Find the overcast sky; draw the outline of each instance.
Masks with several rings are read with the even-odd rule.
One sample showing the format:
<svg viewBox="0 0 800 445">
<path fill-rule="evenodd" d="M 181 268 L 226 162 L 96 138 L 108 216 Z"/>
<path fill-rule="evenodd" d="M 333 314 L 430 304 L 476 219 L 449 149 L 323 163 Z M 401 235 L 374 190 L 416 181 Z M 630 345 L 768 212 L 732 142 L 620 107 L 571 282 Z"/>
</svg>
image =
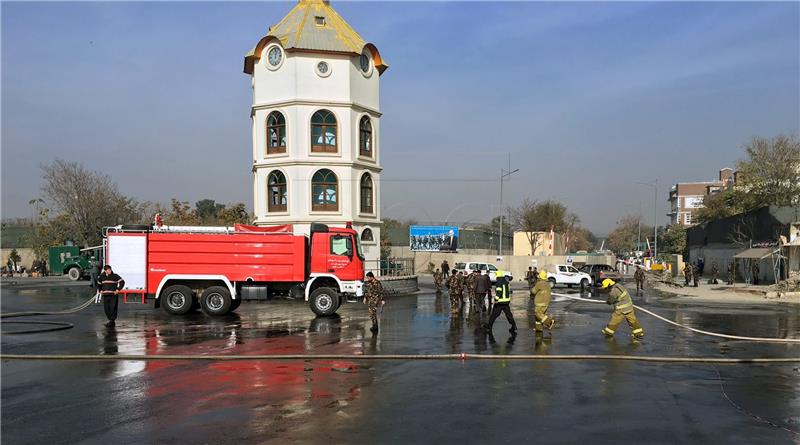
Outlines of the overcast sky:
<svg viewBox="0 0 800 445">
<path fill-rule="evenodd" d="M 633 183 L 658 179 L 659 224 L 666 221 L 668 187 L 678 181 L 714 180 L 720 167 L 732 166 L 752 135 L 800 134 L 800 6 L 797 2 L 775 3 L 358 3 L 333 1 L 333 6 L 367 41 L 375 43 L 391 67 L 381 76 L 383 216 L 454 222 L 486 222 L 499 211 L 499 172 L 510 152 L 514 168 L 521 169 L 505 187 L 507 205 L 526 198 L 561 200 L 577 213 L 588 228 L 603 235 L 622 215 L 640 212 L 653 221 L 653 190 Z M 40 165 L 59 157 L 110 173 L 125 194 L 144 200 L 167 202 L 173 197 L 193 202 L 206 197 L 222 202 L 242 201 L 252 208 L 250 78 L 242 72 L 244 54 L 291 9 L 293 3 L 2 3 L 2 218 L 31 216 L 27 201 L 39 195 Z"/>
</svg>

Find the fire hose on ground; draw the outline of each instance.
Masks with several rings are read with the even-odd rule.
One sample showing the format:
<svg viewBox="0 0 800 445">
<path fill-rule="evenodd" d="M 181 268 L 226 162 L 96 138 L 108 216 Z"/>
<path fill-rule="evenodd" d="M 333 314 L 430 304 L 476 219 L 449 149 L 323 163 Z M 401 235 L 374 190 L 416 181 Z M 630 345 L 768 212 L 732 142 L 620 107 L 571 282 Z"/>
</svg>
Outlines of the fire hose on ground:
<svg viewBox="0 0 800 445">
<path fill-rule="evenodd" d="M 693 332 L 705 335 L 736 340 L 760 342 L 789 343 L 800 343 L 800 339 L 778 338 L 752 337 L 731 335 L 729 334 L 722 334 L 698 329 L 670 320 L 651 311 L 634 304 L 634 308 L 654 317 L 669 324 L 689 330 Z M 572 296 L 567 294 L 553 293 L 553 295 L 564 297 L 574 300 L 598 304 L 604 304 L 604 301 L 595 300 Z"/>
<path fill-rule="evenodd" d="M 35 329 L 18 330 L 7 332 L 3 332 L 3 335 L 30 334 L 56 331 L 74 328 L 73 323 L 54 321 L 3 321 L 2 324 L 46 325 L 51 327 Z M 80 305 L 73 308 L 62 311 L 28 311 L 22 312 L 0 313 L 0 319 L 21 317 L 51 315 L 66 315 L 76 313 L 90 306 L 95 300 L 97 296 L 93 296 Z"/>
<path fill-rule="evenodd" d="M 600 361 L 607 360 L 672 363 L 754 364 L 763 363 L 800 363 L 800 357 L 778 358 L 739 358 L 693 357 L 582 354 L 550 355 L 523 354 L 515 355 L 495 355 L 460 353 L 458 354 L 392 354 L 370 355 L 346 354 L 217 355 L 96 355 L 59 354 L 53 355 L 29 354 L 0 354 L 0 360 L 92 361 L 189 361 L 194 360 L 217 361 L 264 360 L 350 360 L 367 361 L 390 360 L 529 360 L 549 361 L 594 360 Z M 800 343 L 800 339 L 749 337 L 716 333 L 693 328 L 670 320 L 644 308 L 634 305 L 635 308 L 665 322 L 700 334 L 729 339 L 758 342 Z M 0 318 L 7 318 L 40 315 L 61 315 L 75 313 L 88 307 L 96 300 L 94 295 L 80 306 L 63 311 L 53 312 L 20 312 L 0 314 Z M 58 324 L 57 327 L 42 330 L 16 331 L 10 333 L 16 334 L 42 332 L 73 328 L 73 324 L 58 322 L 30 322 L 30 324 Z M 554 293 L 553 295 L 579 301 L 594 303 L 605 303 L 601 301 Z"/>
</svg>

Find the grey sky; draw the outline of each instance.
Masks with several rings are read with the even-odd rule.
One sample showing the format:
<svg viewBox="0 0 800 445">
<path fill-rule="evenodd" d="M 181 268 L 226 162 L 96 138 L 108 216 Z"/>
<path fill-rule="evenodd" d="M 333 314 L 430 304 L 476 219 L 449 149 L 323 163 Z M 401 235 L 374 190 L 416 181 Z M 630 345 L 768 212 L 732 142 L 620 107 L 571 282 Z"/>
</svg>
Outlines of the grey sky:
<svg viewBox="0 0 800 445">
<path fill-rule="evenodd" d="M 382 77 L 382 204 L 385 216 L 455 222 L 486 221 L 498 212 L 498 176 L 509 152 L 518 172 L 507 187 L 507 202 L 552 198 L 566 202 L 591 230 L 604 234 L 622 214 L 638 213 L 640 201 L 645 218 L 652 219 L 652 190 L 639 188 L 633 181 L 659 180 L 659 223 L 665 223 L 667 188 L 678 181 L 714 179 L 719 168 L 733 165 L 752 135 L 800 134 L 800 5 L 796 3 L 336 3 L 332 4 L 366 40 L 375 43 L 391 66 Z M 39 164 L 61 156 L 110 173 L 127 195 L 167 203 L 173 197 L 193 202 L 206 197 L 223 202 L 242 201 L 252 206 L 249 77 L 242 72 L 243 54 L 292 7 L 292 3 L 3 3 L 2 8 L 2 217 L 30 216 L 27 201 L 39 193 Z"/>
</svg>

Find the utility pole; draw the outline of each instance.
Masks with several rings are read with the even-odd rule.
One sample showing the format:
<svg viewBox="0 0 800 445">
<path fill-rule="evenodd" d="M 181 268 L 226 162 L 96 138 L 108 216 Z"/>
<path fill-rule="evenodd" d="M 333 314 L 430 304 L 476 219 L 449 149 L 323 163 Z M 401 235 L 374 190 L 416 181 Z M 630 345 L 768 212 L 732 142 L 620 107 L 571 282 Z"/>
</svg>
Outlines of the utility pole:
<svg viewBox="0 0 800 445">
<path fill-rule="evenodd" d="M 658 252 L 657 237 L 657 204 L 658 192 L 657 179 L 650 182 L 635 182 L 636 184 L 645 185 L 653 187 L 654 191 L 654 230 L 653 257 L 654 262 Z"/>
<path fill-rule="evenodd" d="M 657 213 L 658 191 L 658 183 L 656 178 L 654 181 L 654 261 L 656 257 L 657 259 L 658 248 L 657 225 Z"/>
<path fill-rule="evenodd" d="M 642 210 L 641 199 L 639 202 L 638 229 L 637 236 L 637 244 L 635 249 L 635 253 L 639 251 L 641 246 L 641 226 Z M 637 255 L 636 253 L 637 257 L 638 259 L 638 253 Z"/>
<path fill-rule="evenodd" d="M 504 203 L 503 186 L 505 178 L 509 177 L 514 173 L 519 171 L 519 169 L 511 170 L 510 152 L 508 155 L 508 170 L 501 168 L 500 183 L 500 212 L 499 210 L 500 224 L 499 249 L 498 255 L 502 256 L 503 238 L 503 223 Z"/>
</svg>

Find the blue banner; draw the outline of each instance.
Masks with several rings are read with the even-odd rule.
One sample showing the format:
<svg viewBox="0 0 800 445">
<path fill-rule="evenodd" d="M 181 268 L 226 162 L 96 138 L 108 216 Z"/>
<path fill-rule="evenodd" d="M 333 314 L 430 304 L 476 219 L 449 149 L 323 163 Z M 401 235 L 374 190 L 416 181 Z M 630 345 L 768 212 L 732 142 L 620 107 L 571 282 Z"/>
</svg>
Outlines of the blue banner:
<svg viewBox="0 0 800 445">
<path fill-rule="evenodd" d="M 458 246 L 459 228 L 454 226 L 410 226 L 410 247 L 412 251 L 447 252 L 457 252 Z"/>
</svg>

